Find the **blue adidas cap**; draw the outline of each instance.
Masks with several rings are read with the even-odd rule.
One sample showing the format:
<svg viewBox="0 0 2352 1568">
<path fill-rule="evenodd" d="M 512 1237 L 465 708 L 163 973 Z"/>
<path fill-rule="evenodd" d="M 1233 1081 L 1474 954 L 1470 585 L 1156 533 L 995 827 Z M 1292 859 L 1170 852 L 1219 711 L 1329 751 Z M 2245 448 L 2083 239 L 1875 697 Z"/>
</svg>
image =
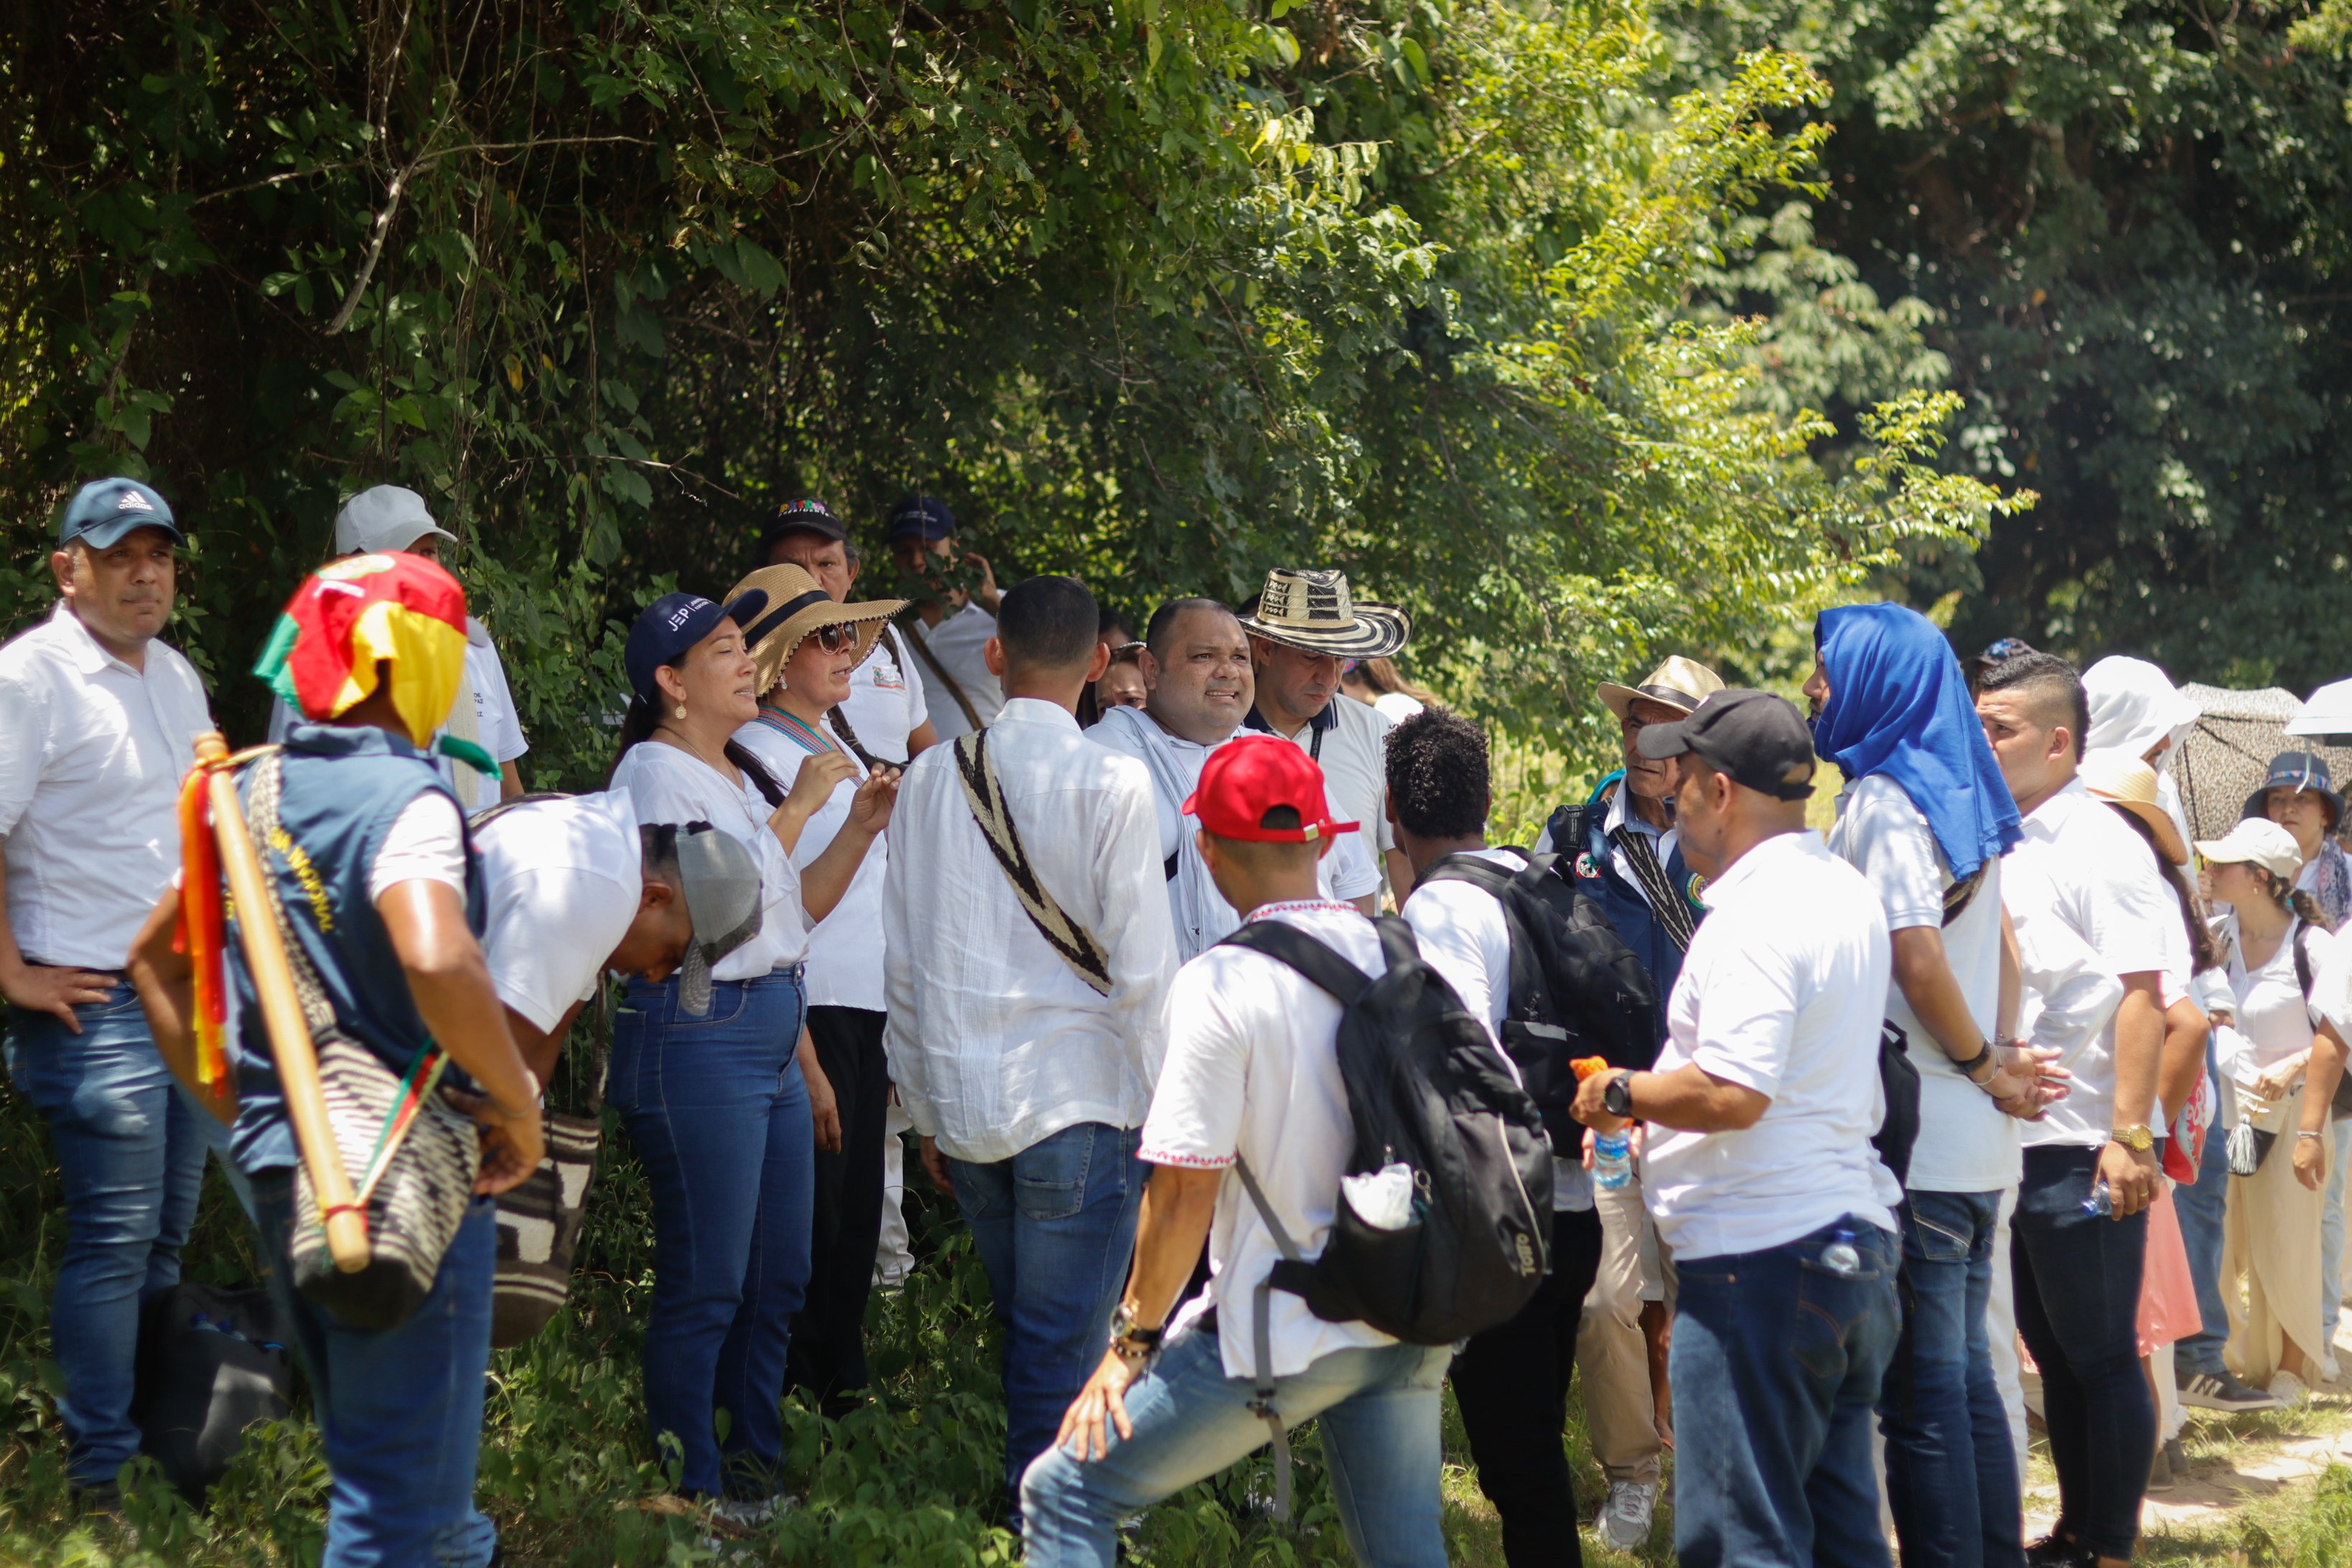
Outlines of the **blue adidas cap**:
<svg viewBox="0 0 2352 1568">
<path fill-rule="evenodd" d="M 58 527 L 59 545 L 79 538 L 94 550 L 109 550 L 137 528 L 153 526 L 167 531 L 175 542 L 184 543 L 184 537 L 167 501 L 153 488 L 132 479 L 117 477 L 94 480 L 81 487 L 68 506 Z"/>
<path fill-rule="evenodd" d="M 754 588 L 722 605 L 697 595 L 672 592 L 648 605 L 631 627 L 625 648 L 625 669 L 633 691 L 640 697 L 654 698 L 657 689 L 654 673 L 663 665 L 673 663 L 718 627 L 723 618 L 745 625 L 758 617 L 768 603 L 768 594 Z"/>
</svg>

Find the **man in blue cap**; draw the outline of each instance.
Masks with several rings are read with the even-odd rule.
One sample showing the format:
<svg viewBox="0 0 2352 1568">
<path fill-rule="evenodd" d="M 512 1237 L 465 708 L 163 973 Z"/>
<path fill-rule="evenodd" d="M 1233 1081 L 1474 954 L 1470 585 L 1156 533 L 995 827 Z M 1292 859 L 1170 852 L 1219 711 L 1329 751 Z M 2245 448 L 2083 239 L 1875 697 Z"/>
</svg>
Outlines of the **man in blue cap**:
<svg viewBox="0 0 2352 1568">
<path fill-rule="evenodd" d="M 982 651 L 996 633 L 995 615 L 1002 599 L 988 562 L 978 554 L 958 550 L 955 515 L 940 499 L 918 493 L 904 498 L 892 510 L 886 539 L 893 558 L 905 573 L 938 584 L 935 594 L 912 594 L 916 617 L 905 624 L 908 647 L 923 684 L 928 712 L 939 740 L 949 741 L 993 722 L 1005 700 L 998 679 L 987 668 Z M 940 563 L 958 563 L 980 574 L 970 592 L 939 581 Z"/>
<path fill-rule="evenodd" d="M 130 1414 L 140 1306 L 178 1280 L 180 1249 L 194 1215 L 208 1136 L 202 1114 L 176 1092 L 124 971 L 138 927 L 178 867 L 177 792 L 198 735 L 213 728 L 204 688 L 186 658 L 157 638 L 173 613 L 181 531 L 164 497 L 141 481 L 116 477 L 86 484 L 65 509 L 50 563 L 60 597 L 50 616 L 0 648 L 0 851 L 5 852 L 0 918 L 0 992 L 6 999 L 6 1060 L 13 1083 L 47 1118 L 56 1145 L 68 1226 L 52 1306 L 52 1341 L 64 1382 L 58 1405 L 69 1439 L 68 1477 L 80 1491 L 110 1501 L 118 1471 L 140 1445 Z"/>
</svg>

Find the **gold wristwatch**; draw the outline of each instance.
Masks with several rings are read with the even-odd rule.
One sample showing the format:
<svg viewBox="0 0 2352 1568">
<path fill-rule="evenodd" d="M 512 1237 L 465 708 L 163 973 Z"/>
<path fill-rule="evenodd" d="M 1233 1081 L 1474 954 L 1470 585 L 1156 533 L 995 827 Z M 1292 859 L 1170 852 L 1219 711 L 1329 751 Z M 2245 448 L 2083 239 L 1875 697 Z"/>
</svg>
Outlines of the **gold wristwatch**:
<svg viewBox="0 0 2352 1568">
<path fill-rule="evenodd" d="M 2111 1131 L 2112 1141 L 2136 1152 L 2146 1152 L 2153 1148 L 2155 1138 L 2151 1129 L 2143 1123 L 2116 1128 Z"/>
</svg>

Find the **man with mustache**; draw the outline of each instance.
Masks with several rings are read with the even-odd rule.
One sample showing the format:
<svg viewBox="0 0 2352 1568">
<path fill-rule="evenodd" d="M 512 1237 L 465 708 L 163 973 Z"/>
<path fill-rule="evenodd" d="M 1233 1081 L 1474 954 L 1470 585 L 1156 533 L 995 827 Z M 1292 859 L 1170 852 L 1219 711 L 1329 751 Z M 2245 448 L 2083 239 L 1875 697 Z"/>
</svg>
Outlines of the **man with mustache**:
<svg viewBox="0 0 2352 1568">
<path fill-rule="evenodd" d="M 1142 709 L 1109 708 L 1087 734 L 1092 741 L 1143 761 L 1153 781 L 1163 870 L 1181 962 L 1189 961 L 1238 928 L 1239 917 L 1215 889 L 1194 839 L 1199 822 L 1182 814 L 1210 754 L 1237 733 L 1251 710 L 1255 693 L 1251 643 L 1231 608 L 1212 598 L 1180 598 L 1161 605 L 1150 617 L 1139 661 L 1148 693 Z M 1319 864 L 1326 896 L 1370 903 L 1379 889 L 1379 877 L 1355 834 L 1345 837 Z"/>
<path fill-rule="evenodd" d="M 61 595 L 51 616 L 0 649 L 0 837 L 5 842 L 5 913 L 0 913 L 0 994 L 5 994 L 9 1077 L 50 1124 L 68 1213 L 68 1233 L 52 1305 L 52 1337 L 64 1384 L 58 1408 L 68 1436 L 68 1477 L 82 1495 L 110 1506 L 120 1468 L 138 1449 L 141 1436 L 130 1417 L 139 1312 L 143 1300 L 178 1282 L 181 1248 L 194 1215 L 208 1137 L 203 1115 L 176 1091 L 124 972 L 138 928 L 179 865 L 177 792 L 198 735 L 213 728 L 204 687 L 185 658 L 156 639 L 173 612 L 181 531 L 166 500 L 147 484 L 116 477 L 86 484 L 65 509 L 50 565 Z"/>
</svg>

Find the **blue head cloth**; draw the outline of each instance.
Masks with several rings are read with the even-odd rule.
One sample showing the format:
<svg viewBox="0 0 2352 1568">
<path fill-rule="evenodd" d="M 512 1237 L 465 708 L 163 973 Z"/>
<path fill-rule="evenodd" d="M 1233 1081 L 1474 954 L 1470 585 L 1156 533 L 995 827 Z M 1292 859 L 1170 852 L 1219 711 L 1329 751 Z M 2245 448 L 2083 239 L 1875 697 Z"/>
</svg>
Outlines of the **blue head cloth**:
<svg viewBox="0 0 2352 1568">
<path fill-rule="evenodd" d="M 1976 713 L 1961 668 L 1941 632 L 1921 614 L 1901 605 L 1883 603 L 1838 607 L 1822 612 L 1816 623 L 1816 641 L 1832 695 L 1814 724 L 1815 749 L 1853 782 L 1875 773 L 1892 776 L 1926 817 L 1953 878 L 1964 880 L 1988 859 L 2002 855 L 2021 838 L 2020 816 Z"/>
</svg>

